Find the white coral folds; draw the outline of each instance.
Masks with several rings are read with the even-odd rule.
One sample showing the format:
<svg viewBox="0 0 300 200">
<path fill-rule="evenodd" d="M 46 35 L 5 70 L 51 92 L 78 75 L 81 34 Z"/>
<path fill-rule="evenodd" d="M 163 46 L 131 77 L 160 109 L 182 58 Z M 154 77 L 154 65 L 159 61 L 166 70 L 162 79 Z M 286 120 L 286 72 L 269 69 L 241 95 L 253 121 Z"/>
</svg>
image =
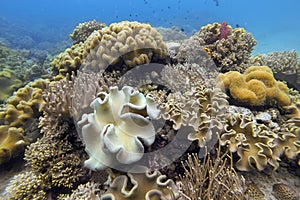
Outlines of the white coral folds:
<svg viewBox="0 0 300 200">
<path fill-rule="evenodd" d="M 151 96 L 145 96 L 132 88 L 128 86 L 124 86 L 121 91 L 116 87 L 111 87 L 109 94 L 103 92 L 99 93 L 97 98 L 90 105 L 94 110 L 94 112 L 89 114 L 84 114 L 78 124 L 82 131 L 82 136 L 87 152 L 91 158 L 85 161 L 85 166 L 92 170 L 101 169 L 120 163 L 123 164 L 128 164 L 133 163 L 141 159 L 144 152 L 144 148 L 143 144 L 150 145 L 154 142 L 155 136 L 155 130 L 151 120 L 159 118 L 160 112 Z"/>
</svg>

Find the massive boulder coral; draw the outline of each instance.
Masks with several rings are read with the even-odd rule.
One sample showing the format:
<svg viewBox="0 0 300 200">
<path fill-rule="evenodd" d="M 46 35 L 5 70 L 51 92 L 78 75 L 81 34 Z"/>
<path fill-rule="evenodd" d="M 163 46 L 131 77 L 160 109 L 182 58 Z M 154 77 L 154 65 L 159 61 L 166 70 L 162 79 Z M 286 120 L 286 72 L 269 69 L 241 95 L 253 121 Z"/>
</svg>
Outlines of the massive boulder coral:
<svg viewBox="0 0 300 200">
<path fill-rule="evenodd" d="M 76 43 L 84 42 L 89 36 L 93 31 L 100 30 L 106 26 L 106 24 L 99 22 L 95 21 L 97 20 L 87 21 L 89 22 L 80 23 L 78 24 L 70 35 L 71 39 L 73 40 L 73 44 L 78 44 Z"/>
<path fill-rule="evenodd" d="M 173 180 L 169 179 L 164 175 L 161 175 L 159 171 L 150 172 L 149 170 L 144 173 L 127 173 L 127 175 L 122 175 L 115 178 L 110 185 L 107 192 L 101 196 L 100 200 L 108 200 L 143 199 L 147 199 L 151 200 L 160 199 L 171 200 L 175 199 L 179 197 L 178 190 Z"/>
<path fill-rule="evenodd" d="M 219 80 L 218 87 L 224 87 L 236 101 L 247 104 L 251 106 L 256 106 L 271 105 L 273 104 L 281 106 L 288 106 L 291 102 L 289 95 L 289 90 L 287 86 L 282 82 L 276 81 L 270 68 L 266 66 L 252 66 L 248 68 L 244 74 L 235 71 L 231 71 L 224 74 L 220 74 L 218 78 Z"/>
<path fill-rule="evenodd" d="M 218 71 L 224 72 L 232 70 L 240 71 L 244 71 L 247 66 L 253 48 L 256 44 L 256 42 L 252 35 L 243 28 L 233 28 L 229 26 L 225 22 L 221 24 L 217 23 L 209 24 L 204 26 L 189 39 L 180 47 L 178 55 L 176 56 L 179 61 L 197 62 L 202 59 L 205 52 L 209 57 L 213 59 L 217 67 Z"/>
<path fill-rule="evenodd" d="M 122 65 L 124 61 L 125 66 L 133 67 L 142 64 L 146 64 L 152 61 L 161 60 L 167 56 L 167 48 L 160 34 L 150 25 L 137 22 L 132 22 L 125 21 L 117 23 L 112 23 L 111 25 L 100 30 L 95 31 L 82 43 L 76 44 L 66 50 L 54 59 L 52 65 L 54 73 L 64 76 L 72 71 L 76 70 L 84 63 L 83 68 L 88 68 L 92 71 L 97 71 L 106 69 L 109 65 L 113 65 L 120 61 Z"/>
<path fill-rule="evenodd" d="M 85 166 L 93 170 L 99 169 L 103 169 L 112 164 L 120 163 L 125 164 L 130 164 L 139 160 L 142 158 L 144 152 L 144 148 L 143 144 L 150 145 L 154 142 L 155 136 L 155 132 L 154 127 L 150 119 L 158 119 L 160 112 L 156 107 L 154 100 L 149 96 L 145 96 L 132 88 L 125 85 L 120 91 L 117 87 L 111 87 L 109 93 L 100 92 L 95 100 L 90 104 L 94 111 L 94 113 L 84 114 L 78 124 L 81 129 L 83 141 L 86 147 L 86 150 L 90 157 L 85 163 Z"/>
</svg>

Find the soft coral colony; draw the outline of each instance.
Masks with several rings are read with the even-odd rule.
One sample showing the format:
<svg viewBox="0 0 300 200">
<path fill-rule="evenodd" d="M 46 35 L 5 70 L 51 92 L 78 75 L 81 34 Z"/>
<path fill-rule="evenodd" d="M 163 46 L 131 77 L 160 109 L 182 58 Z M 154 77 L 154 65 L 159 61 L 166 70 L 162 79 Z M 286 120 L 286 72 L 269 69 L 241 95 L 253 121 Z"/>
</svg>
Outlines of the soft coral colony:
<svg viewBox="0 0 300 200">
<path fill-rule="evenodd" d="M 282 157 L 299 161 L 300 141 L 299 91 L 293 89 L 288 80 L 284 80 L 284 67 L 278 68 L 276 58 L 273 64 L 269 58 L 267 67 L 262 57 L 249 58 L 256 42 L 252 35 L 242 28 L 233 28 L 226 23 L 215 23 L 204 26 L 187 40 L 182 41 L 174 53 L 169 44 L 157 30 L 148 24 L 124 21 L 107 25 L 93 21 L 79 24 L 72 33 L 73 45 L 54 58 L 52 65 L 53 78 L 48 80 L 42 79 L 31 83 L 20 89 L 6 101 L 0 113 L 1 118 L 0 135 L 0 163 L 4 164 L 23 154 L 26 164 L 25 171 L 12 178 L 6 189 L 6 194 L 9 199 L 144 199 L 213 198 L 241 199 L 246 198 L 245 187 L 233 168 L 244 171 L 263 170 L 270 165 L 277 170 Z M 143 158 L 144 154 L 159 150 L 172 143 L 173 139 L 180 134 L 183 141 L 189 141 L 191 145 L 172 163 L 161 168 L 156 160 L 148 160 L 146 164 L 150 169 L 143 169 L 143 173 L 125 172 L 116 169 L 112 166 L 130 166 Z M 129 80 L 123 78 L 129 71 L 146 65 L 145 80 Z M 200 180 L 207 180 L 207 176 L 214 177 L 208 184 L 198 185 L 188 178 L 193 172 Z M 285 66 L 294 68 L 300 65 L 293 53 L 288 56 Z M 221 159 L 220 151 L 233 153 L 233 166 L 229 166 L 227 161 Z M 160 63 L 161 70 L 153 71 L 148 65 L 149 73 L 146 66 L 151 63 Z M 221 187 L 222 178 L 217 176 L 222 176 L 231 187 Z M 193 185 L 193 188 L 180 187 L 180 182 Z M 294 70 L 295 81 L 299 79 L 299 72 Z M 164 122 L 164 126 L 156 127 L 156 121 Z M 219 169 L 215 174 L 211 174 L 210 168 Z M 181 143 L 176 144 L 172 150 L 176 152 Z M 279 111 L 277 115 L 271 113 L 275 110 Z M 197 157 L 204 157 L 203 162 Z M 217 161 L 212 166 L 212 160 Z M 217 146 L 218 152 L 214 153 Z"/>
</svg>

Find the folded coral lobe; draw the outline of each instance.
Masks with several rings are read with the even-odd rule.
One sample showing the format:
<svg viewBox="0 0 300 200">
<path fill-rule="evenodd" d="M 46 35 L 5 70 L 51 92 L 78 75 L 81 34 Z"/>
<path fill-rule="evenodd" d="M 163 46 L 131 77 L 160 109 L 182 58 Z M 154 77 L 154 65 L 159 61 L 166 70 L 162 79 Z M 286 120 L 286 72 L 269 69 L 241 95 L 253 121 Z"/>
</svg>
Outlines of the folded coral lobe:
<svg viewBox="0 0 300 200">
<path fill-rule="evenodd" d="M 116 164 L 131 164 L 141 159 L 144 152 L 144 145 L 150 145 L 154 142 L 155 136 L 155 130 L 151 120 L 152 119 L 158 118 L 160 112 L 153 100 L 150 96 L 145 97 L 145 96 L 132 88 L 128 86 L 124 86 L 121 91 L 116 87 L 111 87 L 108 93 L 102 93 L 90 104 L 94 111 L 94 113 L 84 114 L 78 124 L 82 132 L 83 141 L 86 147 L 86 150 L 90 157 L 85 163 L 85 166 L 94 170 L 99 169 L 103 169 L 109 166 L 116 166 Z"/>
</svg>

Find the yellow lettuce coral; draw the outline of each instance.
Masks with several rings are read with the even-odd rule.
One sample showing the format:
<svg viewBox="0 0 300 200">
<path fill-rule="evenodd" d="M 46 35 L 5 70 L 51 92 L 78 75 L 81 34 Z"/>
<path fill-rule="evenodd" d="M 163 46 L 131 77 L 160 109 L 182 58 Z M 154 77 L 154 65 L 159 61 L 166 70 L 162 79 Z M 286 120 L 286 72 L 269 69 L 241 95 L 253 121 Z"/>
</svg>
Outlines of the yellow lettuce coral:
<svg viewBox="0 0 300 200">
<path fill-rule="evenodd" d="M 238 72 L 232 71 L 219 75 L 218 80 L 218 86 L 220 87 L 224 86 L 230 93 L 233 98 L 238 101 L 253 106 L 261 106 L 274 103 L 280 106 L 285 106 L 290 104 L 291 102 L 288 92 L 288 87 L 283 83 L 279 81 L 276 81 L 270 68 L 266 66 L 250 66 L 243 75 Z"/>
<path fill-rule="evenodd" d="M 78 124 L 82 130 L 82 137 L 86 147 L 86 150 L 90 157 L 85 163 L 85 166 L 93 170 L 106 168 L 106 167 L 117 163 L 128 164 L 135 162 L 141 159 L 144 152 L 144 148 L 143 144 L 150 145 L 154 142 L 155 136 L 155 132 L 154 127 L 150 119 L 154 119 L 158 118 L 160 111 L 157 109 L 153 99 L 149 96 L 146 97 L 142 94 L 128 86 L 124 86 L 121 91 L 116 87 L 111 87 L 109 94 L 101 91 L 98 96 L 91 104 L 94 112 L 89 114 L 84 114 Z"/>
</svg>

